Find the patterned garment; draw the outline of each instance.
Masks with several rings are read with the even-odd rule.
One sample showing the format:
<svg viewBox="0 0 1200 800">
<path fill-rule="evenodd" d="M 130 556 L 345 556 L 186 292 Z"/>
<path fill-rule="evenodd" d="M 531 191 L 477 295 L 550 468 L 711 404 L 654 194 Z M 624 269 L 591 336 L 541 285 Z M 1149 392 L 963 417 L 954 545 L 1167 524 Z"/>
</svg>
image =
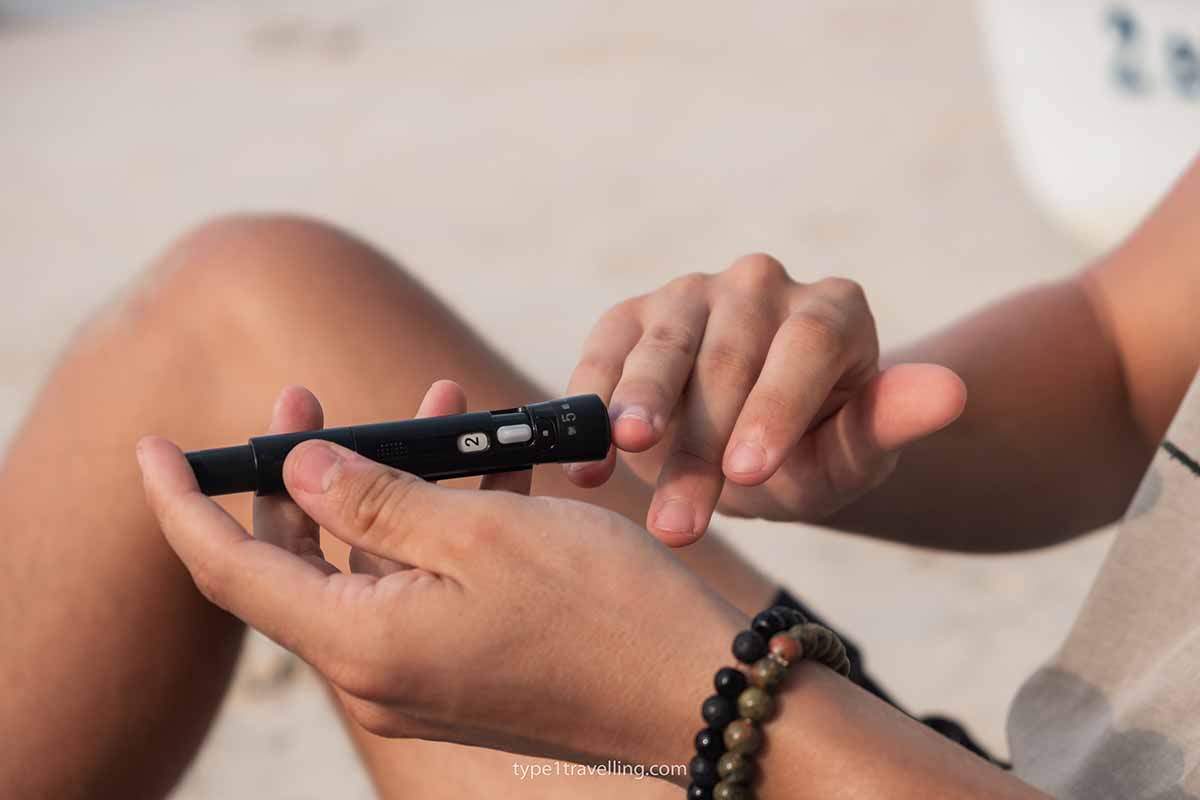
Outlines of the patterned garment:
<svg viewBox="0 0 1200 800">
<path fill-rule="evenodd" d="M 1200 376 L 1193 383 L 1136 494 L 1082 610 L 1060 651 L 1024 684 L 1010 709 L 1008 733 L 1015 774 L 1059 798 L 1200 800 L 1200 520 Z"/>
</svg>

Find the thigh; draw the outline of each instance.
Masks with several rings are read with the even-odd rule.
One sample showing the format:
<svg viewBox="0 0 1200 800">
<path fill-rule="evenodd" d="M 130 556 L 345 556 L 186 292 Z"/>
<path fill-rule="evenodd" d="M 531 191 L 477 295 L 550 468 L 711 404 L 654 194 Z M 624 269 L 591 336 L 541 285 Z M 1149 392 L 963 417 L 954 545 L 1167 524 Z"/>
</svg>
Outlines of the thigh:
<svg viewBox="0 0 1200 800">
<path fill-rule="evenodd" d="M 403 416 L 413 411 L 431 381 L 449 377 L 464 385 L 472 408 L 498 408 L 553 396 L 559 389 L 536 386 L 407 275 L 361 244 L 345 240 L 338 245 L 350 251 L 338 263 L 381 260 L 380 268 L 347 283 L 323 272 L 300 284 L 310 288 L 329 278 L 328 292 L 314 291 L 319 306 L 329 310 L 323 298 L 338 294 L 350 315 L 321 323 L 322 336 L 313 335 L 308 303 L 273 302 L 269 327 L 273 352 L 291 345 L 303 353 L 287 379 L 310 386 L 326 405 L 331 424 Z M 678 789 L 656 781 L 568 775 L 554 765 L 541 770 L 528 769 L 534 762 L 504 753 L 436 743 L 383 740 L 352 727 L 352 733 L 383 795 L 411 796 L 419 785 L 421 797 L 609 797 L 616 787 L 648 797 L 678 793 Z M 774 588 L 713 535 L 698 545 L 678 552 L 680 557 L 745 611 L 752 613 L 770 601 Z M 607 506 L 643 525 L 651 490 L 623 466 L 605 487 L 584 491 L 566 480 L 560 468 L 552 465 L 535 469 L 534 493 L 574 497 Z M 322 546 L 336 562 L 345 559 L 345 547 L 327 536 Z"/>
<path fill-rule="evenodd" d="M 240 254 L 257 265 L 242 293 L 248 298 L 272 298 L 255 312 L 256 340 L 278 372 L 272 385 L 290 381 L 308 386 L 323 401 L 329 425 L 403 417 L 413 412 L 426 388 L 437 378 L 452 378 L 465 387 L 471 408 L 499 408 L 554 396 L 561 389 L 538 386 L 492 348 L 409 275 L 369 246 L 325 227 L 291 221 L 260 232 L 252 244 L 243 241 Z M 351 725 L 349 729 L 382 794 L 389 797 L 609 797 L 618 785 L 619 791 L 652 797 L 678 794 L 677 788 L 656 781 L 566 774 L 550 762 L 539 762 L 497 752 L 442 743 L 384 740 Z M 745 612 L 752 613 L 769 602 L 775 589 L 715 535 L 677 555 Z M 606 486 L 585 491 L 566 480 L 560 467 L 551 465 L 535 469 L 534 493 L 573 497 L 606 506 L 643 525 L 651 490 L 622 465 Z M 347 548 L 327 535 L 321 544 L 332 561 L 344 566 Z M 551 769 L 529 770 L 532 764 L 551 764 Z"/>
<path fill-rule="evenodd" d="M 237 625 L 201 601 L 158 535 L 142 504 L 131 448 L 140 434 L 161 433 L 189 448 L 234 443 L 262 431 L 274 394 L 286 383 L 306 384 L 323 401 L 328 425 L 398 418 L 411 414 L 430 382 L 451 377 L 465 386 L 472 409 L 503 407 L 552 396 L 556 390 L 535 386 L 409 275 L 367 244 L 318 222 L 276 217 L 225 220 L 185 237 L 114 309 L 93 322 L 75 342 L 14 444 L 0 480 L 5 506 L 24 534 L 5 543 L 6 576 L 20 587 L 15 596 L 35 609 L 34 621 L 24 624 L 6 607 L 0 621 L 17 626 L 33 644 L 23 668 L 46 667 L 56 680 L 46 681 L 20 715 L 28 717 L 37 703 L 58 709 L 62 701 L 49 695 L 89 662 L 101 663 L 104 681 L 86 683 L 93 699 L 64 707 L 42 744 L 95 711 L 94 693 L 133 692 L 161 710 L 147 728 L 176 743 L 168 748 L 175 763 L 184 763 L 210 718 L 236 653 Z M 650 797 L 668 787 L 649 781 L 552 776 L 521 781 L 514 756 L 445 744 L 382 740 L 350 725 L 356 743 L 384 796 L 607 796 L 616 783 Z M 769 602 L 772 587 L 714 536 L 678 555 L 746 612 Z M 624 467 L 601 489 L 580 490 L 552 466 L 535 470 L 534 492 L 570 496 L 607 506 L 643 524 L 650 491 Z M 118 741 L 133 741 L 132 726 L 147 722 L 123 708 L 110 713 Z M 179 675 L 200 686 L 194 714 L 169 711 L 186 684 Z M 52 640 L 75 632 L 76 623 L 88 624 L 85 647 L 67 646 L 65 659 Z M 231 512 L 248 522 L 249 503 L 244 496 L 227 501 Z M 327 538 L 328 556 L 345 566 L 345 547 Z M 63 603 L 34 602 L 42 589 L 62 595 Z M 135 659 L 154 648 L 145 669 Z M 142 691 L 157 679 L 160 693 Z"/>
</svg>

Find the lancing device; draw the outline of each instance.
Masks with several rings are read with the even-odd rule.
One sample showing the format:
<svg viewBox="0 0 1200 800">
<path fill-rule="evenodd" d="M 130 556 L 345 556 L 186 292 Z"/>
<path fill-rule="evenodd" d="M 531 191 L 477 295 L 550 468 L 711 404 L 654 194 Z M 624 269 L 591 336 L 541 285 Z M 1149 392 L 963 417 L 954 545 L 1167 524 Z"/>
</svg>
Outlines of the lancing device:
<svg viewBox="0 0 1200 800">
<path fill-rule="evenodd" d="M 605 458 L 612 438 L 606 406 L 596 394 L 568 397 L 514 408 L 254 437 L 245 445 L 195 451 L 185 454 L 203 493 L 209 496 L 253 491 L 260 495 L 283 491 L 282 466 L 289 452 L 302 441 L 320 439 L 337 443 L 373 460 L 430 480 L 444 479 L 524 469 L 543 463 L 596 461 Z"/>
</svg>

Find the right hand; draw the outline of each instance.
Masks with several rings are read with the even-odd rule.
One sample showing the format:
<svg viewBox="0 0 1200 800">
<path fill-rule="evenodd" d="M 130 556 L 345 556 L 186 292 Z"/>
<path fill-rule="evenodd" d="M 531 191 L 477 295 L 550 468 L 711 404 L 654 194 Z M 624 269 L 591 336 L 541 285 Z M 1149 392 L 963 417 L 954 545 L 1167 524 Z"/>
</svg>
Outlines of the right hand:
<svg viewBox="0 0 1200 800">
<path fill-rule="evenodd" d="M 743 257 L 721 274 L 687 274 L 648 294 L 623 301 L 604 314 L 591 333 L 569 385 L 568 394 L 596 392 L 610 405 L 615 448 L 634 454 L 655 449 L 648 460 L 630 459 L 634 470 L 657 483 L 646 527 L 668 545 L 685 545 L 703 534 L 715 509 L 742 516 L 811 521 L 823 519 L 881 483 L 894 469 L 901 449 L 951 423 L 962 412 L 966 392 L 962 381 L 950 370 L 933 364 L 903 364 L 881 370 L 875 324 L 860 286 L 836 277 L 809 284 L 793 281 L 778 261 L 762 254 Z M 601 463 L 568 465 L 567 476 L 581 486 L 596 486 L 612 475 L 613 456 Z"/>
<path fill-rule="evenodd" d="M 487 476 L 480 491 L 439 486 L 377 463 L 340 446 L 319 440 L 302 442 L 286 457 L 283 476 L 288 491 L 256 506 L 253 537 L 199 489 L 180 448 L 163 439 L 148 436 L 137 447 L 148 500 L 168 540 L 206 597 L 299 655 L 323 673 L 338 693 L 351 718 L 378 735 L 443 740 L 533 755 L 601 761 L 611 757 L 641 764 L 687 761 L 689 734 L 714 665 L 727 661 L 729 641 L 747 621 L 636 524 L 599 506 L 553 497 L 529 497 L 529 472 Z M 320 427 L 321 411 L 312 394 L 292 388 L 278 402 L 271 428 L 275 431 Z M 343 574 L 321 556 L 317 526 L 352 546 L 351 573 Z M 440 413 L 466 403 L 461 388 L 440 381 L 421 404 L 422 414 Z"/>
</svg>

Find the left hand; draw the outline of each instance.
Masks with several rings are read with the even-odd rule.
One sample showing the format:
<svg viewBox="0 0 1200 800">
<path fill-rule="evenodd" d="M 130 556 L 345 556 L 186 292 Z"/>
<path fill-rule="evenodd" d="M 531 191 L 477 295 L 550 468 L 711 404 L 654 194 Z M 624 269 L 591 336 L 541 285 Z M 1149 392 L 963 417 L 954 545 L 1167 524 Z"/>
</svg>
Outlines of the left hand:
<svg viewBox="0 0 1200 800">
<path fill-rule="evenodd" d="M 965 399 L 964 383 L 950 370 L 931 364 L 902 364 L 881 370 L 875 324 L 862 289 L 851 281 L 834 277 L 808 284 L 792 280 L 779 262 L 763 254 L 742 257 L 722 273 L 685 275 L 652 292 L 623 302 L 610 309 L 593 328 L 567 389 L 568 394 L 595 392 L 609 404 L 615 448 L 640 455 L 629 459 L 632 468 L 657 486 L 647 516 L 647 529 L 672 546 L 688 545 L 706 531 L 713 511 L 791 521 L 820 521 L 879 485 L 892 473 L 903 448 L 951 423 L 961 413 Z M 611 475 L 615 458 L 567 466 L 568 477 L 580 486 L 597 486 Z"/>
<path fill-rule="evenodd" d="M 482 491 L 445 488 L 373 462 L 337 445 L 312 440 L 295 447 L 284 466 L 287 495 L 256 499 L 254 537 L 203 493 L 178 447 L 151 436 L 137 447 L 147 498 L 169 541 L 205 596 L 310 662 L 334 687 L 352 719 L 379 735 L 443 740 L 543 756 L 650 763 L 687 761 L 688 738 L 713 665 L 728 661 L 728 643 L 744 620 L 641 529 L 616 514 L 588 504 L 553 498 L 528 498 L 529 473 L 488 477 Z M 320 426 L 320 408 L 309 393 L 293 388 L 277 402 L 272 430 L 279 432 Z M 340 572 L 320 555 L 318 525 L 354 547 L 350 575 Z M 465 402 L 458 386 L 445 381 L 434 386 L 422 406 L 424 412 L 455 410 Z"/>
</svg>

